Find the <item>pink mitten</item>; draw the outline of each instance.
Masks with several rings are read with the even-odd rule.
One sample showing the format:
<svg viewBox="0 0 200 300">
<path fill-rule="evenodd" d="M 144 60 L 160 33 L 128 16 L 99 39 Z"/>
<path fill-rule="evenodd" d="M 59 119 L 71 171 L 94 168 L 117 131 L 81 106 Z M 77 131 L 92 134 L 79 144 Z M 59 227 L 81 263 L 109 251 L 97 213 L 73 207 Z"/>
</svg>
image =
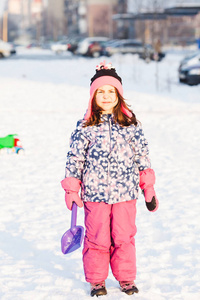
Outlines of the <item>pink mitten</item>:
<svg viewBox="0 0 200 300">
<path fill-rule="evenodd" d="M 154 187 L 153 187 L 155 183 L 155 175 L 154 170 L 149 168 L 143 171 L 140 171 L 140 182 L 139 184 L 144 194 L 145 200 L 146 205 L 148 210 L 152 212 L 156 211 L 158 209 L 159 203 L 155 193 Z"/>
<path fill-rule="evenodd" d="M 79 207 L 83 207 L 83 203 L 81 199 L 78 194 L 80 188 L 81 182 L 81 181 L 76 178 L 72 177 L 67 177 L 61 181 L 61 185 L 63 189 L 64 189 L 66 193 L 65 194 L 65 201 L 68 209 L 71 210 L 73 202 L 75 202 Z"/>
</svg>

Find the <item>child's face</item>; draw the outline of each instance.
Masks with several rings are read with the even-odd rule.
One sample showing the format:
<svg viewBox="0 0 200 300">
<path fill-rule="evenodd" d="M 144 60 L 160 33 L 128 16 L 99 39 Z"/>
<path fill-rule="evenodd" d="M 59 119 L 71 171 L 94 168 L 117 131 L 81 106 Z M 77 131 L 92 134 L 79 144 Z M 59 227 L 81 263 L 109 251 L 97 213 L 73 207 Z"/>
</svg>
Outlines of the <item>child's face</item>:
<svg viewBox="0 0 200 300">
<path fill-rule="evenodd" d="M 113 108 L 117 105 L 118 101 L 118 99 L 115 87 L 114 87 L 110 85 L 105 85 L 97 89 L 95 100 L 96 100 L 96 104 L 101 108 L 102 108 L 102 113 L 105 114 L 112 114 L 113 110 Z"/>
</svg>

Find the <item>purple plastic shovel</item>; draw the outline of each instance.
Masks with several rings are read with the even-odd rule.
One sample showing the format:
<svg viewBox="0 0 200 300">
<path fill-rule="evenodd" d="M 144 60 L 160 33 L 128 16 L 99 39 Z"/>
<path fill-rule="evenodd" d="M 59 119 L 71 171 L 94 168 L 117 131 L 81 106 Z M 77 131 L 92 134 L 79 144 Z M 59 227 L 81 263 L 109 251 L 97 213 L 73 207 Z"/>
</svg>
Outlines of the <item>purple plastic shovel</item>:
<svg viewBox="0 0 200 300">
<path fill-rule="evenodd" d="M 74 202 L 72 207 L 71 224 L 71 228 L 64 233 L 61 239 L 61 249 L 64 255 L 72 252 L 79 248 L 81 245 L 83 240 L 84 234 L 84 228 L 81 226 L 76 226 L 77 212 L 77 206 Z"/>
</svg>

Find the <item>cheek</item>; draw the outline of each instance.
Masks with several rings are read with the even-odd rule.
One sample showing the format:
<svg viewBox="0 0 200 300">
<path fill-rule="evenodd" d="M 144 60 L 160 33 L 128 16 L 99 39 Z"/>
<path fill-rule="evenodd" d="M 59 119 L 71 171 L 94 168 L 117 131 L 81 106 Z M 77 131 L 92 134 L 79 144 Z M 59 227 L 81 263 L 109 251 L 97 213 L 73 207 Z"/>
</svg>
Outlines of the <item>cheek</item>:
<svg viewBox="0 0 200 300">
<path fill-rule="evenodd" d="M 95 99 L 97 106 L 100 102 L 101 104 L 101 96 L 98 95 L 96 98 L 96 101 Z"/>
<path fill-rule="evenodd" d="M 117 95 L 114 101 L 115 105 L 119 104 L 118 103 L 118 98 Z"/>
<path fill-rule="evenodd" d="M 102 100 L 99 96 L 97 99 L 96 97 L 96 105 L 100 107 L 102 106 Z"/>
</svg>

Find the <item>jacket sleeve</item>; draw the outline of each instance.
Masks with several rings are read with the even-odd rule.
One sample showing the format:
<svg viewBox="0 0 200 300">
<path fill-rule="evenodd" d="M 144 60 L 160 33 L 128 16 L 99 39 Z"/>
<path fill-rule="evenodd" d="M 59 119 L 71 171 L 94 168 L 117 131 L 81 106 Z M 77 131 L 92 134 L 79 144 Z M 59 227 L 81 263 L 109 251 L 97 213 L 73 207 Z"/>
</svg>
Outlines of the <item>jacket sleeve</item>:
<svg viewBox="0 0 200 300">
<path fill-rule="evenodd" d="M 142 128 L 141 123 L 138 123 L 137 127 L 136 128 L 134 139 L 134 147 L 135 157 L 135 161 L 138 166 L 139 171 L 142 171 L 146 169 L 151 168 L 151 164 L 150 160 L 149 155 L 148 143 L 144 135 L 143 129 Z"/>
<path fill-rule="evenodd" d="M 86 153 L 89 141 L 86 138 L 83 133 L 82 122 L 83 121 L 79 121 L 77 124 L 76 130 L 72 133 L 70 141 L 70 150 L 67 155 L 66 167 L 65 172 L 65 177 L 74 177 L 80 180 L 82 180 L 82 172 L 83 170 L 86 157 Z"/>
</svg>

